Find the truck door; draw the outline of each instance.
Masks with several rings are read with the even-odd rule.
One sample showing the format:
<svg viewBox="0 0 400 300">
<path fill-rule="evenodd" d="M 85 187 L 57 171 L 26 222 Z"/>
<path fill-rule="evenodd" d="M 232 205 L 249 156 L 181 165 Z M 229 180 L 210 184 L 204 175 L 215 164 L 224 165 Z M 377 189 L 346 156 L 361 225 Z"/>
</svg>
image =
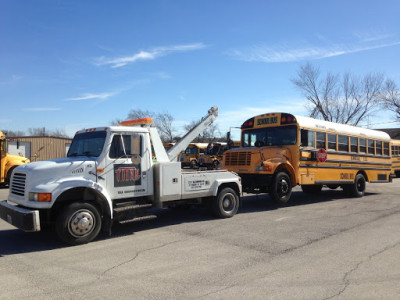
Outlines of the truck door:
<svg viewBox="0 0 400 300">
<path fill-rule="evenodd" d="M 149 155 L 148 151 L 145 151 L 144 142 L 145 141 L 143 133 L 115 133 L 112 139 L 105 169 L 106 183 L 108 192 L 113 199 L 134 197 L 148 195 L 149 193 L 149 182 L 148 178 L 150 165 L 150 160 L 147 156 Z"/>
</svg>

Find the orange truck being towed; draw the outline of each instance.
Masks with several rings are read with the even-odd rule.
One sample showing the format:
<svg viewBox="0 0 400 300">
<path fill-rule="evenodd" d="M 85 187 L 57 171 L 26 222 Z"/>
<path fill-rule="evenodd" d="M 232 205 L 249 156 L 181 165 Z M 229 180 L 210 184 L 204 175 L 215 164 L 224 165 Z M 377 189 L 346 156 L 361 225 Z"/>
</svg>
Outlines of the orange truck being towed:
<svg viewBox="0 0 400 300">
<path fill-rule="evenodd" d="M 12 172 L 14 169 L 16 167 L 30 162 L 31 161 L 27 158 L 21 156 L 13 155 L 7 153 L 7 141 L 5 136 L 3 132 L 1 130 L 0 133 L 0 185 L 8 185 L 11 177 Z"/>
<path fill-rule="evenodd" d="M 304 193 L 319 193 L 323 185 L 333 189 L 341 187 L 346 194 L 353 197 L 363 197 L 366 187 L 366 182 L 375 183 L 386 183 L 392 180 L 391 172 L 392 162 L 390 149 L 391 139 L 387 133 L 380 131 L 293 115 L 288 113 L 269 113 L 256 116 L 245 121 L 241 128 L 241 147 L 229 150 L 224 153 L 222 168 L 237 173 L 242 179 L 243 190 L 250 193 L 259 193 L 268 192 L 272 199 L 280 203 L 286 203 L 290 199 L 293 186 L 300 185 Z"/>
</svg>

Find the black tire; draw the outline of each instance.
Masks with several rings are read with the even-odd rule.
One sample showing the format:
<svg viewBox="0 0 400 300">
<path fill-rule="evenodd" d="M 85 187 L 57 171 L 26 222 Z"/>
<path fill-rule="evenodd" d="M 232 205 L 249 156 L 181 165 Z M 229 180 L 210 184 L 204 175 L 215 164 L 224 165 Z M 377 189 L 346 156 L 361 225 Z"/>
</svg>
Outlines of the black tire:
<svg viewBox="0 0 400 300">
<path fill-rule="evenodd" d="M 209 204 L 209 209 L 213 216 L 220 218 L 228 218 L 232 217 L 237 213 L 239 206 L 239 196 L 235 190 L 231 188 L 227 187 L 220 190 L 216 197 L 209 199 L 210 203 Z"/>
<path fill-rule="evenodd" d="M 196 160 L 192 160 L 190 163 L 190 168 L 194 169 L 198 168 L 198 165 Z"/>
<path fill-rule="evenodd" d="M 56 231 L 61 241 L 62 241 L 70 245 L 76 245 L 85 244 L 95 239 L 101 230 L 102 224 L 101 216 L 98 209 L 94 205 L 87 203 L 75 202 L 65 207 L 58 216 L 56 222 Z"/>
<path fill-rule="evenodd" d="M 321 192 L 322 186 L 323 185 L 301 185 L 302 190 L 304 193 L 311 194 L 316 194 L 320 192 Z"/>
<path fill-rule="evenodd" d="M 355 178 L 354 184 L 348 186 L 348 190 L 349 196 L 360 198 L 358 197 L 363 197 L 366 189 L 366 181 L 365 177 L 361 174 L 357 174 Z"/>
<path fill-rule="evenodd" d="M 333 190 L 338 188 L 340 186 L 338 185 L 328 185 L 326 186 L 330 189 L 334 189 Z"/>
<path fill-rule="evenodd" d="M 9 186 L 11 178 L 13 172 L 16 167 L 17 166 L 15 166 L 11 168 L 8 172 L 5 179 L 4 185 Z"/>
<path fill-rule="evenodd" d="M 212 163 L 212 167 L 210 167 L 214 170 L 218 169 L 219 162 L 216 160 Z"/>
<path fill-rule="evenodd" d="M 285 204 L 289 201 L 292 191 L 292 187 L 289 175 L 285 172 L 278 172 L 274 177 L 272 181 L 271 185 L 269 189 L 269 194 L 272 200 L 280 204 Z"/>
</svg>

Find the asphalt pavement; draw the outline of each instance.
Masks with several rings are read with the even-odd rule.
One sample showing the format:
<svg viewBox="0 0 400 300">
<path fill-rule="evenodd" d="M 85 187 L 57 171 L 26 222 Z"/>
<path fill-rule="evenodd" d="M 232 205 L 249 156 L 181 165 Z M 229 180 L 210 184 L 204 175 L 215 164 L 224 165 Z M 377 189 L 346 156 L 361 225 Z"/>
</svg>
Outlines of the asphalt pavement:
<svg viewBox="0 0 400 300">
<path fill-rule="evenodd" d="M 285 207 L 278 206 L 270 201 L 268 195 L 245 195 L 239 213 L 231 219 L 214 219 L 202 208 L 179 211 L 168 209 L 156 211 L 158 218 L 154 220 L 114 227 L 112 236 L 103 235 L 92 243 L 68 248 L 58 241 L 54 232 L 25 233 L 0 220 L 0 299 L 222 299 L 400 299 L 400 179 L 395 179 L 391 184 L 367 184 L 367 194 L 361 198 L 346 198 L 340 190 L 323 189 L 320 194 L 311 196 L 302 193 L 300 188 L 296 187 L 292 196 L 292 202 Z M 0 189 L 0 200 L 7 197 L 8 189 Z"/>
</svg>

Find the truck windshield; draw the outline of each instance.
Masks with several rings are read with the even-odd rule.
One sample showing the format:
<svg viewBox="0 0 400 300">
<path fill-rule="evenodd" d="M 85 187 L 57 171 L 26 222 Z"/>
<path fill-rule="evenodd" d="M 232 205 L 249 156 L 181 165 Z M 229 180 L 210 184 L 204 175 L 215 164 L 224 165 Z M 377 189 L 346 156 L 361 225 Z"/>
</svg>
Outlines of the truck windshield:
<svg viewBox="0 0 400 300">
<path fill-rule="evenodd" d="M 242 147 L 251 147 L 258 146 L 256 147 L 267 146 L 271 146 L 294 145 L 297 143 L 297 125 L 290 125 L 288 126 L 263 128 L 243 131 L 242 136 Z"/>
<path fill-rule="evenodd" d="M 216 145 L 212 146 L 214 147 L 208 148 L 206 149 L 205 153 L 208 155 L 215 155 L 219 154 L 220 146 Z"/>
<path fill-rule="evenodd" d="M 67 157 L 84 156 L 90 156 L 97 157 L 101 154 L 104 144 L 106 136 L 106 131 L 96 131 L 94 132 L 88 132 L 77 134 L 75 135 L 67 155 Z"/>
</svg>

